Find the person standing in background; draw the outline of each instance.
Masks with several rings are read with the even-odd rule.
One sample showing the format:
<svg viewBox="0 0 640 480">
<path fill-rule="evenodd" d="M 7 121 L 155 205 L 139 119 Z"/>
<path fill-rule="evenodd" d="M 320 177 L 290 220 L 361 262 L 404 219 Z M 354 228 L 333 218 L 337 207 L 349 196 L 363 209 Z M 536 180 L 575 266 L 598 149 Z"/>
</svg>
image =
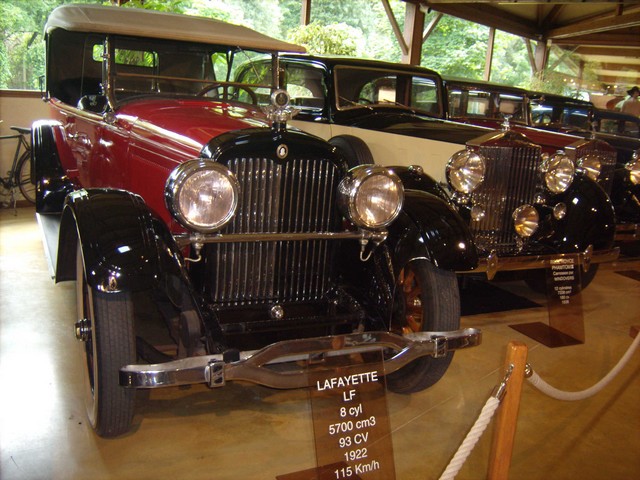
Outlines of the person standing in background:
<svg viewBox="0 0 640 480">
<path fill-rule="evenodd" d="M 630 96 L 621 104 L 621 112 L 631 114 L 636 116 L 640 116 L 640 102 L 638 98 L 640 94 L 640 89 L 637 85 L 628 90 L 627 93 Z"/>
</svg>

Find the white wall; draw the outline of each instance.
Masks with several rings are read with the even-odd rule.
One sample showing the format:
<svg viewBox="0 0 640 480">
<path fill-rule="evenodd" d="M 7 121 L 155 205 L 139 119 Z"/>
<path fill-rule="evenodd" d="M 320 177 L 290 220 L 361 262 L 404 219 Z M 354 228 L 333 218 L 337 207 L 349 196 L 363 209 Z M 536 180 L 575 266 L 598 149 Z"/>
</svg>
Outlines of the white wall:
<svg viewBox="0 0 640 480">
<path fill-rule="evenodd" d="M 9 126 L 30 127 L 35 120 L 46 118 L 49 116 L 48 104 L 42 100 L 40 92 L 12 91 L 0 90 L 0 122 L 0 135 L 10 135 L 16 133 Z M 15 140 L 2 140 L 0 143 L 0 175 L 4 178 L 11 167 L 16 146 Z M 8 197 L 3 189 L 0 189 L 0 201 L 5 201 Z"/>
</svg>

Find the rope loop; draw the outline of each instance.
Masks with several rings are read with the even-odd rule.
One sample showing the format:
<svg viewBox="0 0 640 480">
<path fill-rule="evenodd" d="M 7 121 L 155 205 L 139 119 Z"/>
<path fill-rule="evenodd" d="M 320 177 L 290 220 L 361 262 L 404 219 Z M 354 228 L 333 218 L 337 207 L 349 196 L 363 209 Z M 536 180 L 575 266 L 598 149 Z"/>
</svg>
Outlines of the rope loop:
<svg viewBox="0 0 640 480">
<path fill-rule="evenodd" d="M 546 382 L 528 365 L 527 373 L 531 372 L 527 379 L 535 387 L 543 393 L 555 399 L 565 401 L 576 401 L 588 398 L 598 393 L 615 378 L 628 362 L 637 349 L 640 342 L 640 332 L 634 340 L 623 356 L 609 373 L 598 382 L 592 386 L 582 391 L 570 392 L 560 390 L 550 385 Z"/>
</svg>

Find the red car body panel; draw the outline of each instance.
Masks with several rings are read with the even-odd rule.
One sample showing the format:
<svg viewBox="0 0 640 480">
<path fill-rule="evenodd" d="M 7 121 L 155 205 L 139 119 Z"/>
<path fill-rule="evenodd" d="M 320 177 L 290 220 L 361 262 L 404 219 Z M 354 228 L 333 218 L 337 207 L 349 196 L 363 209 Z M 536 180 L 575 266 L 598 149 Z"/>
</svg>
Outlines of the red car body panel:
<svg viewBox="0 0 640 480">
<path fill-rule="evenodd" d="M 61 123 L 61 145 L 66 147 L 61 156 L 62 165 L 78 186 L 86 188 L 119 188 L 140 194 L 152 210 L 174 229 L 179 229 L 164 204 L 164 185 L 172 170 L 186 159 L 198 158 L 204 145 L 217 136 L 229 131 L 253 127 L 269 127 L 260 109 L 203 99 L 146 99 L 142 102 L 131 102 L 120 107 L 115 113 L 115 121 L 109 124 L 104 122 L 102 116 L 66 106 L 60 102 L 52 100 L 52 116 Z"/>
</svg>

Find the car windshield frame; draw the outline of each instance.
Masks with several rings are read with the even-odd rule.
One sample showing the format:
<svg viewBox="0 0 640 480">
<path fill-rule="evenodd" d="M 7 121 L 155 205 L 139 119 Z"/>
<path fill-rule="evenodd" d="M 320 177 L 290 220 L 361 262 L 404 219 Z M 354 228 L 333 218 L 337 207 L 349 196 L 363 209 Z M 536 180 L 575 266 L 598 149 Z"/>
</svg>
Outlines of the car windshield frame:
<svg viewBox="0 0 640 480">
<path fill-rule="evenodd" d="M 443 88 L 437 76 L 432 74 L 398 69 L 347 65 L 335 65 L 333 76 L 335 95 L 335 106 L 338 111 L 343 111 L 361 108 L 369 109 L 378 107 L 397 108 L 438 118 L 443 118 Z M 418 87 L 425 87 L 422 92 Z"/>
<path fill-rule="evenodd" d="M 561 102 L 549 100 L 544 97 L 538 98 L 532 98 L 530 101 L 530 111 L 532 126 L 537 127 L 556 127 L 573 128 L 583 130 L 590 130 L 593 117 L 593 110 L 592 106 L 571 101 Z M 580 121 L 575 121 L 575 119 L 580 119 Z M 548 122 L 544 120 L 548 118 Z"/>
<path fill-rule="evenodd" d="M 504 121 L 507 116 L 510 122 L 528 125 L 528 98 L 526 93 L 508 92 L 482 87 L 465 88 L 452 83 L 447 92 L 450 118 L 472 118 L 481 120 Z M 455 102 L 453 98 L 456 94 L 460 96 L 459 103 Z M 467 97 L 462 101 L 463 96 Z"/>
<path fill-rule="evenodd" d="M 262 81 L 254 84 L 234 82 L 234 78 L 237 73 L 248 68 L 263 68 L 265 55 L 275 53 L 220 45 L 150 38 L 144 38 L 114 35 L 107 35 L 105 39 L 102 65 L 105 84 L 105 93 L 113 109 L 133 99 L 144 97 L 202 98 L 214 100 L 221 98 L 219 89 L 225 90 L 224 99 L 244 103 L 258 104 L 253 100 L 257 94 L 268 97 L 275 88 L 278 80 L 272 76 L 254 75 Z M 206 86 L 212 86 L 211 92 L 204 94 Z M 99 61 L 99 55 L 93 54 L 93 59 Z M 248 89 L 253 90 L 255 95 L 251 95 Z"/>
</svg>

